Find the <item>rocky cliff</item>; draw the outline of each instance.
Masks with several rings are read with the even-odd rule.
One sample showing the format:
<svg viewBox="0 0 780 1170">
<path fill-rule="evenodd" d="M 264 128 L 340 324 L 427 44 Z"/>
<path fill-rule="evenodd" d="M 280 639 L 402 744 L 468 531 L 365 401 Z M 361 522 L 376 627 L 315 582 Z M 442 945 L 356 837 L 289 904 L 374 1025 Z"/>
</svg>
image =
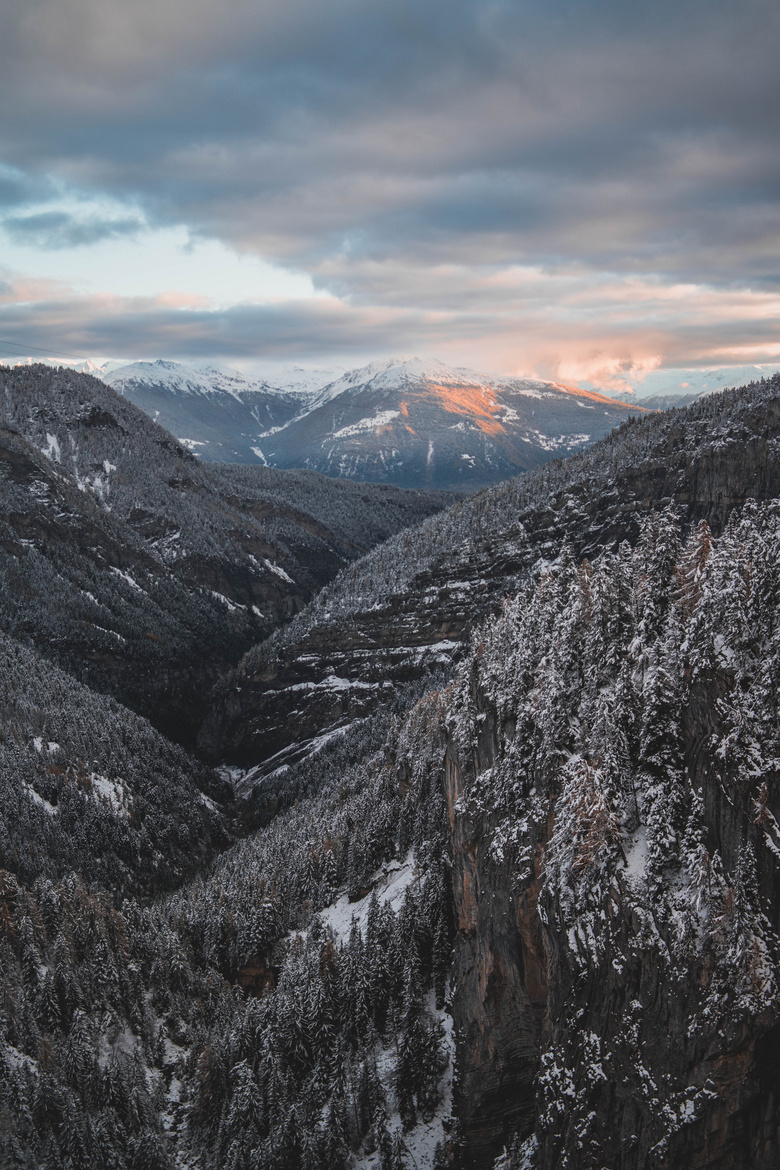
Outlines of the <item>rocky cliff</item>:
<svg viewBox="0 0 780 1170">
<path fill-rule="evenodd" d="M 777 563 L 774 547 L 777 508 L 751 510 L 714 545 L 704 524 L 676 557 L 674 530 L 645 531 L 633 557 L 543 577 L 536 589 L 487 628 L 442 704 L 442 782 L 447 796 L 457 932 L 451 973 L 457 1041 L 457 1098 L 467 1167 L 487 1167 L 516 1129 L 535 1168 L 775 1167 L 780 1156 L 777 1047 L 780 1034 L 778 890 L 780 849 L 777 745 Z"/>
</svg>

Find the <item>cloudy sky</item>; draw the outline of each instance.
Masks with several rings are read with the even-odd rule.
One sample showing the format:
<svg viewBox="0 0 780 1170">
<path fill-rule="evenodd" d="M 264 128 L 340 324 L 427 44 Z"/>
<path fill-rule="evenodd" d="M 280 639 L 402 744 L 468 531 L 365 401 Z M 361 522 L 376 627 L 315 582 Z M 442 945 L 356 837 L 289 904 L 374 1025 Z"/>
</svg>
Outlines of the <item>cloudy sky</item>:
<svg viewBox="0 0 780 1170">
<path fill-rule="evenodd" d="M 57 351 L 63 356 L 166 357 L 227 361 L 248 368 L 261 359 L 357 364 L 382 355 L 415 352 L 481 368 L 609 384 L 657 368 L 780 362 L 780 69 L 780 4 L 764 0 L 352 0 L 4 0 L 0 16 L 0 343 L 7 353 Z"/>
</svg>

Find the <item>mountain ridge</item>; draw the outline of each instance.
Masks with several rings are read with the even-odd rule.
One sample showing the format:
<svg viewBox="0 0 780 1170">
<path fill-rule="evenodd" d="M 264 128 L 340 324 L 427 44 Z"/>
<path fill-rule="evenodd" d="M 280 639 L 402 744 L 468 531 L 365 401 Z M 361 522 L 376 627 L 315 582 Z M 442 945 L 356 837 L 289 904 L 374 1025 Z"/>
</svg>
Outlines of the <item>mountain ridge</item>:
<svg viewBox="0 0 780 1170">
<path fill-rule="evenodd" d="M 171 362 L 139 363 L 106 373 L 105 380 L 175 432 L 183 443 L 203 458 L 316 470 L 329 476 L 371 482 L 394 482 L 400 486 L 471 490 L 584 446 L 640 407 L 560 383 L 492 376 L 430 360 L 411 357 L 376 362 L 346 372 L 317 389 L 279 391 L 266 381 L 244 381 L 232 375 L 190 370 Z"/>
</svg>

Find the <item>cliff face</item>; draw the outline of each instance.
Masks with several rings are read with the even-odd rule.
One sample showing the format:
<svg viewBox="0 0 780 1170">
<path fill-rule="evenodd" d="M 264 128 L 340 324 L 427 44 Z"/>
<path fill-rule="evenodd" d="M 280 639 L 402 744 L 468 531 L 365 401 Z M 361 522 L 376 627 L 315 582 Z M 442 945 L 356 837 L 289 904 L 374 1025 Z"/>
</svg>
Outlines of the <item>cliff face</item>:
<svg viewBox="0 0 780 1170">
<path fill-rule="evenodd" d="M 750 539 L 745 523 L 732 525 L 715 551 L 704 527 L 655 583 L 653 615 L 635 552 L 622 661 L 604 628 L 616 629 L 619 566 L 570 573 L 566 586 L 552 576 L 495 623 L 443 699 L 442 783 L 447 796 L 456 934 L 451 977 L 457 1040 L 457 1102 L 465 1141 L 464 1166 L 486 1168 L 513 1134 L 536 1137 L 536 1170 L 665 1167 L 774 1168 L 780 1156 L 778 945 L 778 880 L 780 797 L 777 785 L 776 561 L 772 542 Z M 684 594 L 704 556 L 706 583 L 693 602 Z M 656 552 L 674 539 L 656 533 Z M 768 516 L 755 512 L 754 521 L 764 529 Z"/>
<path fill-rule="evenodd" d="M 540 883 L 536 876 L 519 892 L 512 868 L 489 854 L 492 835 L 496 828 L 495 818 L 470 815 L 458 807 L 464 776 L 456 754 L 447 749 L 444 780 L 449 815 L 456 936 L 451 972 L 453 1013 L 458 1041 L 457 1109 L 467 1144 L 465 1166 L 489 1166 L 509 1135 L 516 1131 L 533 1133 L 536 1104 L 535 1079 L 539 1068 L 540 1038 L 548 998 L 548 966 L 537 908 Z M 479 772 L 492 765 L 492 755 L 478 751 L 474 762 Z"/>
</svg>

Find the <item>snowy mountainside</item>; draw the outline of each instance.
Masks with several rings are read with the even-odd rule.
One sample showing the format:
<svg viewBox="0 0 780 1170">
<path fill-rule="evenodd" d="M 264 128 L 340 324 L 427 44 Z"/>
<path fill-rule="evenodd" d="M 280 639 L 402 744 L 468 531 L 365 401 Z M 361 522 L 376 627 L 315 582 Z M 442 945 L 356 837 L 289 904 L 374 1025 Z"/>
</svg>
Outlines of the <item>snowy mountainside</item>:
<svg viewBox="0 0 780 1170">
<path fill-rule="evenodd" d="M 300 390 L 285 390 L 261 380 L 247 379 L 237 371 L 226 371 L 211 367 L 194 367 L 171 361 L 158 360 L 151 362 L 137 361 L 98 375 L 121 395 L 127 398 L 176 436 L 182 444 L 199 457 L 212 461 L 251 463 L 263 462 L 254 451 L 259 434 L 284 424 L 305 406 L 308 395 Z"/>
<path fill-rule="evenodd" d="M 0 369 L 0 571 L 4 585 L 0 598 L 2 627 L 96 688 L 110 692 L 180 741 L 192 743 L 210 684 L 248 647 L 302 607 L 342 566 L 378 541 L 448 503 L 450 497 L 338 483 L 311 474 L 215 465 L 204 466 L 134 405 L 91 376 L 40 366 Z"/>
<path fill-rule="evenodd" d="M 683 411 L 635 417 L 579 455 L 497 485 L 404 532 L 343 571 L 288 627 L 248 652 L 233 675 L 220 681 L 215 691 L 213 707 L 200 733 L 201 748 L 209 757 L 256 765 L 258 772 L 283 764 L 290 749 L 297 755 L 324 732 L 366 717 L 382 702 L 389 686 L 447 668 L 458 658 L 476 620 L 498 608 L 540 557 L 554 557 L 566 537 L 580 556 L 594 557 L 605 546 L 636 538 L 645 512 L 675 502 L 686 525 L 705 518 L 714 531 L 721 531 L 733 507 L 751 497 L 764 500 L 780 494 L 780 461 L 776 450 L 780 430 L 780 377 L 769 382 L 705 398 Z"/>
<path fill-rule="evenodd" d="M 253 381 L 233 372 L 191 367 L 170 361 L 135 362 L 100 376 L 178 436 L 181 442 L 203 459 L 313 469 L 330 476 L 370 482 L 391 482 L 405 487 L 475 488 L 584 447 L 624 419 L 631 410 L 642 410 L 592 392 L 547 382 L 487 376 L 434 361 L 411 357 L 381 361 L 331 377 L 328 371 L 269 369 L 266 380 Z"/>
<path fill-rule="evenodd" d="M 270 465 L 311 467 L 328 475 L 408 486 L 428 485 L 444 488 L 472 488 L 499 480 L 587 446 L 637 409 L 597 394 L 547 382 L 491 377 L 415 357 L 377 362 L 349 372 L 317 393 L 303 412 L 259 439 L 259 450 Z"/>
<path fill-rule="evenodd" d="M 448 687 L 401 697 L 395 687 L 385 707 L 286 773 L 294 793 L 264 827 L 224 853 L 210 871 L 148 907 L 129 899 L 115 912 L 76 881 L 26 883 L 0 874 L 0 951 L 6 988 L 0 1051 L 0 1095 L 8 1120 L 0 1134 L 0 1157 L 31 1168 L 77 1148 L 83 1164 L 241 1170 L 380 1170 L 491 1170 L 584 1168 L 769 1170 L 777 1162 L 778 908 L 778 699 L 780 695 L 780 515 L 773 501 L 736 509 L 718 538 L 702 523 L 682 533 L 670 509 L 643 516 L 636 541 L 582 563 L 565 547 L 539 562 L 501 613 L 482 624 Z"/>
<path fill-rule="evenodd" d="M 292 392 L 300 397 L 302 401 L 310 398 L 318 391 L 340 378 L 345 371 L 342 366 L 302 366 L 290 363 L 270 362 L 254 362 L 255 377 L 260 381 L 279 390 Z"/>
<path fill-rule="evenodd" d="M 139 361 L 120 366 L 104 373 L 103 380 L 116 389 L 119 382 L 121 394 L 123 384 L 127 382 L 151 387 L 157 385 L 165 388 L 172 393 L 199 396 L 211 394 L 227 393 L 239 398 L 240 393 L 247 390 L 250 384 L 238 371 L 224 370 L 207 366 L 197 367 L 167 360 L 159 359 L 155 361 Z"/>
</svg>

